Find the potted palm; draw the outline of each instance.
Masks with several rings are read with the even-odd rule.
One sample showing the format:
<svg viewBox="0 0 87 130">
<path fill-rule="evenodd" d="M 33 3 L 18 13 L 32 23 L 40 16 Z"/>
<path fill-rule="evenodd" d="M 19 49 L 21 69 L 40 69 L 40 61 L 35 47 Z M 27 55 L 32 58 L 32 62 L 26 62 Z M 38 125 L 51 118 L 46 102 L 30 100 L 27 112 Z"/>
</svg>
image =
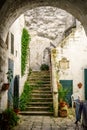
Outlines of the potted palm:
<svg viewBox="0 0 87 130">
<path fill-rule="evenodd" d="M 7 90 L 9 87 L 10 82 L 11 83 L 13 76 L 13 71 L 10 69 L 9 68 L 7 74 L 6 72 L 8 83 L 4 83 L 2 87 L 2 90 Z"/>
<path fill-rule="evenodd" d="M 59 94 L 58 98 L 59 102 L 59 115 L 63 117 L 66 117 L 67 115 L 68 105 L 66 101 L 67 94 L 71 91 L 69 90 L 71 89 L 65 88 L 61 85 L 61 86 L 58 90 L 58 94 Z"/>
</svg>

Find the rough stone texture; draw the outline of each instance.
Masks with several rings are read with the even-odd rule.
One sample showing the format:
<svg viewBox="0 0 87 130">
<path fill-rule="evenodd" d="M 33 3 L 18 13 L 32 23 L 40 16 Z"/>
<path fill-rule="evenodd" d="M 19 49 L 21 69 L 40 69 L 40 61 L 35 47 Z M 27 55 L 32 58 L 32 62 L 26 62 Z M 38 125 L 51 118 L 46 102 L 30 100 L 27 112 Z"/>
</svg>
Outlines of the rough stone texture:
<svg viewBox="0 0 87 130">
<path fill-rule="evenodd" d="M 57 39 L 57 42 L 59 42 L 61 38 L 61 36 L 63 36 L 64 31 L 71 26 L 73 26 L 74 22 L 75 22 L 75 18 L 71 15 L 69 14 L 65 11 L 57 8 L 51 7 L 38 7 L 40 8 L 36 8 L 32 10 L 26 12 L 25 15 L 25 23 L 29 30 L 30 33 L 32 31 L 36 32 L 39 37 L 43 37 L 48 39 L 54 41 Z"/>
<path fill-rule="evenodd" d="M 49 52 L 51 48 L 52 47 L 56 47 L 61 40 L 64 36 L 64 31 L 68 29 L 69 27 L 74 26 L 75 22 L 75 18 L 71 15 L 65 11 L 57 8 L 51 7 L 40 7 L 26 12 L 25 15 L 25 22 L 27 29 L 28 29 L 31 36 L 30 49 L 30 67 L 34 70 L 38 70 L 43 63 L 44 63 L 49 65 L 50 59 L 48 50 Z"/>
<path fill-rule="evenodd" d="M 9 29 L 8 38 L 7 38 L 6 45 L 5 44 L 2 44 L 2 46 L 0 47 L 0 53 L 1 55 L 0 55 L 0 64 L 1 66 L 0 66 L 0 90 L 2 88 L 3 83 L 7 83 L 7 76 L 6 73 L 8 71 L 8 66 L 10 66 L 8 65 L 8 59 L 12 60 L 14 65 L 13 65 L 14 67 L 13 67 L 13 78 L 15 78 L 16 75 L 19 75 L 20 79 L 19 78 L 20 88 L 19 88 L 20 94 L 23 91 L 23 85 L 24 85 L 25 81 L 27 79 L 23 80 L 21 79 L 21 35 L 22 35 L 22 30 L 24 26 L 24 16 L 23 15 L 17 19 L 17 20 L 14 22 L 14 24 L 11 26 L 11 28 Z M 8 93 L 10 91 L 11 94 L 13 93 L 13 90 L 12 89 L 9 89 L 9 91 L 1 91 L 0 96 L 2 97 L 0 98 L 0 109 L 3 109 L 3 110 L 7 108 L 7 104 L 8 104 Z M 14 45 L 16 45 L 14 46 L 14 54 L 11 54 L 11 32 L 14 35 Z M 5 46 L 7 45 L 8 47 Z M 4 42 L 2 41 L 2 43 Z M 4 47 L 3 45 L 5 45 Z M 13 81 L 13 83 L 15 82 Z M 24 76 L 27 77 L 27 76 Z M 11 86 L 12 87 L 12 86 Z"/>
<path fill-rule="evenodd" d="M 4 3 L 2 9 L 1 7 L 0 16 L 0 24 L 1 22 L 0 30 L 0 34 L 2 38 L 5 38 L 6 36 L 6 31 L 8 31 L 8 29 L 18 16 L 27 10 L 40 6 L 51 6 L 58 7 L 67 11 L 74 15 L 75 17 L 81 21 L 84 26 L 86 26 L 87 18 L 86 14 L 87 6 L 87 1 L 85 0 L 84 1 L 80 0 L 78 1 L 70 0 L 66 1 L 68 0 L 53 0 L 55 1 L 49 0 L 45 0 L 47 1 L 41 0 L 42 1 L 38 0 L 31 0 L 33 1 L 29 0 L 31 1 L 27 0 L 10 0 L 8 1 L 7 1 Z"/>
<path fill-rule="evenodd" d="M 75 120 L 74 116 L 70 115 L 70 116 L 63 118 L 59 117 L 57 118 L 46 116 L 21 116 L 20 119 L 21 119 L 19 124 L 18 126 L 13 129 L 15 130 L 32 130 L 30 129 L 35 130 L 74 130 L 76 129 L 76 125 L 74 124 Z M 81 128 L 81 123 L 79 123 L 77 128 L 77 130 L 79 126 L 79 130 L 83 130 Z"/>
<path fill-rule="evenodd" d="M 87 12 L 86 14 L 87 10 L 87 1 L 85 0 L 82 1 L 82 0 L 77 1 L 73 0 L 46 0 L 47 1 L 41 0 L 42 1 L 38 0 L 15 0 L 17 1 L 13 0 L 8 0 L 10 1 L 6 0 L 1 1 L 3 2 L 0 1 L 0 8 L 1 6 L 0 13 L 0 38 L 3 40 L 1 41 L 5 41 L 7 33 L 9 29 L 9 28 L 12 24 L 17 18 L 21 14 L 30 9 L 32 9 L 36 7 L 43 6 L 49 6 L 58 7 L 67 11 L 77 18 L 79 20 L 80 20 L 84 27 L 86 32 L 87 32 Z"/>
<path fill-rule="evenodd" d="M 1 86 L 4 80 L 3 76 L 4 78 L 5 76 L 5 70 L 6 62 L 6 58 L 7 58 L 5 54 L 6 52 L 5 53 L 6 50 L 1 47 L 0 48 L 0 80 Z"/>
<path fill-rule="evenodd" d="M 5 82 L 5 76 L 6 74 L 5 74 L 5 70 L 6 70 L 6 62 L 7 62 L 7 53 L 6 53 L 6 49 L 4 49 L 4 48 L 0 47 L 0 110 L 7 107 L 7 103 L 3 101 L 6 101 L 7 97 L 5 93 L 6 93 L 1 91 L 1 89 L 4 82 Z M 2 98 L 2 95 L 3 95 L 3 98 Z M 5 99 L 3 100 L 3 99 Z M 2 104 L 3 103 L 3 105 Z M 1 102 L 2 101 L 2 102 Z"/>
</svg>

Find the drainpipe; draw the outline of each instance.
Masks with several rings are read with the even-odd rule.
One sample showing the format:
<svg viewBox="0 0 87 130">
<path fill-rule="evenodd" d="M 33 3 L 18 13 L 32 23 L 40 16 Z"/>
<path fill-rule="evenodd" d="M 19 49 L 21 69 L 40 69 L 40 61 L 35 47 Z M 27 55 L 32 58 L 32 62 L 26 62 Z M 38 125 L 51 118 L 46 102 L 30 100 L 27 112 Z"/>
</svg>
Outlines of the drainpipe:
<svg viewBox="0 0 87 130">
<path fill-rule="evenodd" d="M 55 58 L 52 53 L 54 52 L 51 53 L 51 57 L 52 71 L 52 84 L 53 98 L 53 102 L 54 116 L 57 117 L 58 117 L 58 93 L 57 84 L 56 75 L 56 71 Z"/>
</svg>

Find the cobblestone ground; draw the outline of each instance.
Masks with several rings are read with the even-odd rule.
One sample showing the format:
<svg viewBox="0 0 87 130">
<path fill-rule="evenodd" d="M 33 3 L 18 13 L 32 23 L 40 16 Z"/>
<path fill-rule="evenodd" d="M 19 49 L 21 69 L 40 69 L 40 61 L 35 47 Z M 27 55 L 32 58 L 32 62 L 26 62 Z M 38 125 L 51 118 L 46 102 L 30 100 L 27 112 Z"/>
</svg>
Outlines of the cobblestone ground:
<svg viewBox="0 0 87 130">
<path fill-rule="evenodd" d="M 20 121 L 18 125 L 18 126 L 15 127 L 14 130 L 75 130 L 82 130 L 80 122 L 79 125 L 79 129 L 78 128 L 77 126 L 77 129 L 75 123 L 74 125 L 75 119 L 73 115 L 69 115 L 68 117 L 62 118 L 59 117 L 55 118 L 51 116 L 20 116 Z"/>
</svg>

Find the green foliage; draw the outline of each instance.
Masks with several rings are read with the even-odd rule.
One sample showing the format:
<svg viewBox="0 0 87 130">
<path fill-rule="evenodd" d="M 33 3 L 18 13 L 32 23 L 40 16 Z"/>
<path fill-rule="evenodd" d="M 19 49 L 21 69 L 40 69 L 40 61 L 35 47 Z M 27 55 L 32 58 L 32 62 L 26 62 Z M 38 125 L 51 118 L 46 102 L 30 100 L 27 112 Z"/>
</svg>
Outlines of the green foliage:
<svg viewBox="0 0 87 130">
<path fill-rule="evenodd" d="M 40 70 L 49 70 L 49 66 L 46 64 L 42 64 L 40 68 Z"/>
<path fill-rule="evenodd" d="M 11 69 L 10 68 L 6 74 L 7 74 L 8 83 L 10 83 L 13 77 L 13 73 Z"/>
<path fill-rule="evenodd" d="M 69 90 L 69 88 L 64 88 L 61 84 L 61 86 L 58 90 L 58 94 L 59 94 L 58 98 L 59 102 L 60 100 L 67 101 L 67 100 L 66 97 L 67 99 L 67 94 L 70 92 L 71 88 L 71 86 Z"/>
<path fill-rule="evenodd" d="M 7 123 L 10 129 L 16 125 L 17 125 L 19 118 L 16 114 L 12 109 L 9 108 L 7 109 L 3 112 L 3 121 L 7 121 Z"/>
<path fill-rule="evenodd" d="M 29 74 L 28 75 L 30 76 L 32 72 L 32 70 L 33 69 L 29 68 Z"/>
<path fill-rule="evenodd" d="M 21 46 L 21 72 L 22 76 L 23 76 L 26 69 L 27 57 L 28 53 L 27 55 L 29 43 L 31 39 L 29 33 L 28 35 L 28 31 L 24 28 L 22 33 Z"/>
<path fill-rule="evenodd" d="M 13 97 L 13 107 L 14 109 L 18 109 L 19 107 L 19 97 Z"/>
<path fill-rule="evenodd" d="M 27 82 L 26 82 L 24 86 L 24 90 L 20 98 L 20 106 L 19 104 L 20 110 L 25 110 L 27 102 L 29 102 L 30 99 L 31 101 L 31 93 L 32 89 Z"/>
</svg>

